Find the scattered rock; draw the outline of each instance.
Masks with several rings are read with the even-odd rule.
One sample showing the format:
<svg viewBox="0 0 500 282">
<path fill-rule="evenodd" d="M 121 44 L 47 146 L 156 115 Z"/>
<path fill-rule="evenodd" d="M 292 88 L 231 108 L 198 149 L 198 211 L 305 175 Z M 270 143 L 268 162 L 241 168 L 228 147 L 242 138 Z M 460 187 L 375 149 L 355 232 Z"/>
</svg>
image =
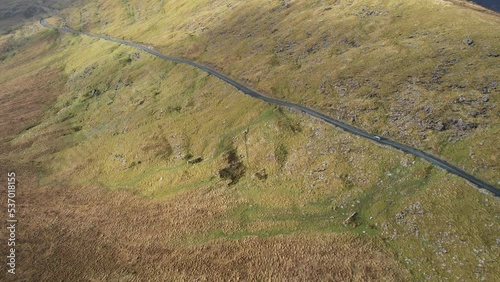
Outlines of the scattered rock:
<svg viewBox="0 0 500 282">
<path fill-rule="evenodd" d="M 135 161 L 131 163 L 130 163 L 128 167 L 128 168 L 132 168 L 136 166 L 141 164 L 143 162 L 139 161 Z"/>
<path fill-rule="evenodd" d="M 478 124 L 473 122 L 467 122 L 465 121 L 461 118 L 457 120 L 456 119 L 452 119 L 448 118 L 449 122 L 456 128 L 461 131 L 467 131 L 472 129 L 476 129 L 478 126 Z"/>
<path fill-rule="evenodd" d="M 99 89 L 94 89 L 90 91 L 89 94 L 90 97 L 95 97 L 101 94 L 101 93 Z"/>
<path fill-rule="evenodd" d="M 407 209 L 410 214 L 414 214 L 421 215 L 425 214 L 425 213 L 420 203 L 421 202 L 418 202 L 414 203 L 408 207 L 407 208 Z"/>
<path fill-rule="evenodd" d="M 312 47 L 307 48 L 306 53 L 308 54 L 312 54 L 317 53 L 320 49 L 318 45 L 319 44 L 315 44 L 311 46 Z"/>
<path fill-rule="evenodd" d="M 96 68 L 96 66 L 90 66 L 86 68 L 80 76 L 81 78 L 85 78 L 90 76 L 94 71 Z"/>
<path fill-rule="evenodd" d="M 359 43 L 353 39 L 346 37 L 345 36 L 340 38 L 340 43 L 342 43 L 348 45 L 350 47 L 354 48 L 362 46 Z"/>
<path fill-rule="evenodd" d="M 289 50 L 294 48 L 294 47 L 299 44 L 296 42 L 287 42 L 283 44 L 280 44 L 277 48 L 276 53 L 280 53 L 285 52 Z"/>
<path fill-rule="evenodd" d="M 269 177 L 268 176 L 265 169 L 261 169 L 261 170 L 255 173 L 254 176 L 255 177 L 260 180 L 265 180 Z"/>
<path fill-rule="evenodd" d="M 479 112 L 475 111 L 473 111 L 468 114 L 472 117 L 477 117 L 479 114 Z"/>
<path fill-rule="evenodd" d="M 453 65 L 459 63 L 461 61 L 460 58 L 452 58 L 445 60 L 445 64 L 449 65 Z"/>
<path fill-rule="evenodd" d="M 414 234 L 415 237 L 418 237 L 419 235 L 419 230 L 418 226 L 414 225 L 412 225 L 408 227 L 408 231 Z"/>
<path fill-rule="evenodd" d="M 126 165 L 126 156 L 122 154 L 113 154 L 112 157 L 113 160 L 119 162 L 122 166 Z"/>
<path fill-rule="evenodd" d="M 471 39 L 464 39 L 463 42 L 464 44 L 469 46 L 473 46 L 475 42 Z"/>
<path fill-rule="evenodd" d="M 446 125 L 442 122 L 440 121 L 436 123 L 433 128 L 438 131 L 444 131 L 446 129 Z"/>
<path fill-rule="evenodd" d="M 358 226 L 357 225 L 357 221 L 356 223 L 357 217 L 357 212 L 353 212 L 355 213 L 352 213 L 349 217 L 344 220 L 343 225 L 345 226 L 350 225 L 354 227 Z"/>
<path fill-rule="evenodd" d="M 393 235 L 391 237 L 392 240 L 395 240 L 397 237 L 397 229 L 393 229 Z"/>
<path fill-rule="evenodd" d="M 384 10 L 379 7 L 374 7 L 376 6 L 370 7 L 364 6 L 363 8 L 362 6 L 361 12 L 357 15 L 362 16 L 379 16 L 387 14 L 388 12 Z"/>
<path fill-rule="evenodd" d="M 432 108 L 431 107 L 427 107 L 423 106 L 422 109 L 423 111 L 427 113 L 431 113 L 432 112 Z"/>
<path fill-rule="evenodd" d="M 396 220 L 400 220 L 404 219 L 405 215 L 405 213 L 403 212 L 399 212 L 401 213 L 397 213 L 395 217 Z"/>
<path fill-rule="evenodd" d="M 280 4 L 285 8 L 290 8 L 291 6 L 291 4 L 289 0 L 280 0 Z"/>
<path fill-rule="evenodd" d="M 435 70 L 432 74 L 431 81 L 434 83 L 439 84 L 443 83 L 443 76 L 448 73 L 448 69 L 447 69 L 442 66 L 437 66 Z"/>
<path fill-rule="evenodd" d="M 203 158 L 200 156 L 197 157 L 192 159 L 190 159 L 186 162 L 189 164 L 194 164 L 199 163 L 203 161 Z"/>
<path fill-rule="evenodd" d="M 137 60 L 141 59 L 141 53 L 139 52 L 134 52 L 130 55 L 130 59 L 133 60 Z"/>
</svg>

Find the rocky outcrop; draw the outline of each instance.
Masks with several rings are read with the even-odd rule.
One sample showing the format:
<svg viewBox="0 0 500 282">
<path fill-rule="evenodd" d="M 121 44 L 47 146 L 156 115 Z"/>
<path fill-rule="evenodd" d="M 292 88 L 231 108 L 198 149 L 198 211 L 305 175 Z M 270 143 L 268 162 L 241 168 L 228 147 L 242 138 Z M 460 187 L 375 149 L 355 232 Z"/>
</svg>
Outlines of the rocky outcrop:
<svg viewBox="0 0 500 282">
<path fill-rule="evenodd" d="M 225 153 L 224 157 L 227 163 L 227 166 L 219 170 L 219 178 L 226 180 L 230 180 L 229 185 L 233 185 L 237 183 L 241 177 L 246 173 L 246 169 L 243 163 L 240 158 L 237 154 L 237 149 L 232 149 Z"/>
</svg>

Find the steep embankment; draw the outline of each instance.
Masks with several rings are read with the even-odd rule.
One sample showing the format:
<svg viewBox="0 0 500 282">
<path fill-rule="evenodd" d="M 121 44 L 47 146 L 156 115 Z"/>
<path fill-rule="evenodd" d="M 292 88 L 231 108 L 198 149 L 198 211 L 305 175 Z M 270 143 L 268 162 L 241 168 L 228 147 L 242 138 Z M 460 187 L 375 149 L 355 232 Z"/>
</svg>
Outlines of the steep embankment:
<svg viewBox="0 0 500 282">
<path fill-rule="evenodd" d="M 471 188 L 465 181 L 400 152 L 384 149 L 295 112 L 290 112 L 238 94 L 233 88 L 202 72 L 154 58 L 130 48 L 83 37 L 38 30 L 34 25 L 32 34 L 17 33 L 18 39 L 33 38 L 25 52 L 44 51 L 27 61 L 21 52 L 7 56 L 1 63 L 1 85 L 21 85 L 16 79 L 37 65 L 58 69 L 57 77 L 47 78 L 47 84 L 60 90 L 57 101 L 43 110 L 45 116 L 6 142 L 2 156 L 25 174 L 24 211 L 19 220 L 30 227 L 20 231 L 20 238 L 25 238 L 19 271 L 33 280 L 76 279 L 85 275 L 91 279 L 237 279 L 316 279 L 322 277 L 340 280 L 388 280 L 429 279 L 499 280 L 498 245 L 500 201 Z M 160 52 L 204 62 L 268 95 L 306 104 L 356 125 L 446 157 L 496 184 L 499 147 L 494 136 L 498 132 L 497 45 L 497 18 L 436 1 L 407 2 L 393 1 L 366 2 L 254 1 L 107 1 L 62 11 L 61 17 L 48 20 L 101 34 L 108 34 L 151 45 Z M 23 104 L 13 104 L 19 113 L 24 110 Z M 81 265 L 81 272 L 74 272 L 74 263 Z"/>
</svg>

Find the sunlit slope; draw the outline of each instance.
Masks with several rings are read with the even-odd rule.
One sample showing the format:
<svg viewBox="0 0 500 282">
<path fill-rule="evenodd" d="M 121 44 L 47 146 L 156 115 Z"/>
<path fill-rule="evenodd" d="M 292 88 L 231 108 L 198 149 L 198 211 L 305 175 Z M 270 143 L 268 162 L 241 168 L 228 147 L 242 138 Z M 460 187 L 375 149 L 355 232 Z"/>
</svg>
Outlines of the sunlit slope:
<svg viewBox="0 0 500 282">
<path fill-rule="evenodd" d="M 355 1 L 351 3 L 320 1 L 191 1 L 187 2 L 171 1 L 108 1 L 86 7 L 79 17 L 65 15 L 66 21 L 70 26 L 150 44 L 166 54 L 188 58 L 206 63 L 266 94 L 305 104 L 372 132 L 389 137 L 439 155 L 492 183 L 500 181 L 497 177 L 499 148 L 493 138 L 499 133 L 497 112 L 499 71 L 498 57 L 499 17 L 450 4 L 446 1 L 428 0 L 417 3 L 413 1 Z M 464 148 L 472 148 L 470 152 L 464 153 Z"/>
<path fill-rule="evenodd" d="M 457 277 L 469 277 L 475 267 L 476 254 L 445 234 L 453 233 L 466 241 L 468 246 L 485 249 L 488 256 L 495 256 L 495 242 L 498 229 L 498 202 L 472 188 L 465 182 L 417 159 L 392 150 L 385 149 L 320 123 L 300 114 L 289 112 L 243 96 L 213 77 L 185 66 L 168 63 L 124 47 L 78 36 L 62 35 L 59 45 L 66 48 L 63 73 L 67 76 L 66 92 L 48 112 L 47 119 L 19 136 L 13 143 L 19 145 L 35 142 L 25 151 L 32 155 L 42 155 L 37 160 L 45 166 L 46 176 L 41 179 L 41 185 L 57 185 L 61 182 L 84 186 L 96 183 L 112 189 L 129 189 L 143 196 L 194 206 L 184 216 L 200 212 L 206 215 L 204 225 L 197 227 L 195 221 L 187 221 L 172 229 L 166 244 L 179 241 L 183 244 L 208 244 L 218 238 L 242 239 L 248 236 L 268 237 L 277 235 L 316 232 L 355 232 L 381 242 L 386 240 L 387 247 L 405 258 L 406 265 L 417 277 L 446 275 L 445 271 L 451 268 Z M 434 252 L 441 252 L 444 244 L 468 263 L 458 267 L 432 269 L 437 262 L 452 263 L 457 258 L 436 256 Z M 66 128 L 49 141 L 49 145 L 62 144 L 68 148 L 49 154 L 38 153 L 48 141 L 39 138 L 46 132 L 54 132 L 53 128 Z M 487 277 L 495 277 L 495 262 L 484 266 Z M 193 165 L 188 162 L 202 156 L 202 161 Z M 453 222 L 453 225 L 442 225 L 435 222 Z M 357 215 L 351 220 L 347 220 L 355 211 Z M 420 248 L 420 240 L 428 242 Z M 178 201 L 187 197 L 192 201 Z M 220 196 L 214 202 L 214 193 Z M 78 52 L 82 47 L 86 52 Z"/>
<path fill-rule="evenodd" d="M 287 160 L 289 135 L 303 130 L 298 116 L 247 98 L 205 74 L 148 57 L 126 48 L 74 36 L 67 36 L 32 24 L 30 33 L 20 31 L 16 36 L 23 42 L 21 49 L 3 60 L 2 98 L 12 109 L 4 128 L 17 126 L 13 132 L 3 135 L 1 171 L 15 169 L 22 182 L 23 213 L 19 217 L 27 227 L 18 233 L 24 240 L 19 259 L 26 263 L 18 267 L 18 275 L 29 280 L 80 279 L 87 276 L 97 279 L 128 279 L 135 277 L 155 279 L 234 279 L 263 279 L 267 277 L 286 280 L 327 278 L 364 280 L 379 279 L 399 280 L 409 278 L 409 273 L 379 240 L 354 233 L 332 233 L 321 229 L 327 221 L 320 225 L 298 218 L 273 221 L 249 219 L 240 222 L 239 211 L 255 204 L 251 194 L 263 189 L 279 188 L 273 195 L 255 195 L 262 198 L 262 216 L 270 216 L 264 207 L 266 202 L 287 214 L 296 204 L 300 183 L 284 186 L 282 169 Z M 32 104 L 42 105 L 46 105 L 33 118 L 26 116 Z M 192 165 L 187 161 L 201 155 L 203 161 Z M 122 261 L 128 257 L 136 257 L 134 266 Z M 236 193 L 236 187 L 248 189 L 243 195 Z M 104 188 L 117 188 L 122 191 L 104 192 Z M 41 91 L 46 84 L 54 92 Z M 81 265 L 76 272 L 73 266 L 77 261 Z M 240 154 L 248 143 L 245 157 Z M 313 122 L 302 117 L 310 127 Z M 272 196 L 284 198 L 273 202 Z M 128 187 L 133 193 L 123 194 Z M 235 266 L 227 268 L 227 261 Z M 262 165 L 258 160 L 269 160 Z"/>
<path fill-rule="evenodd" d="M 39 195 L 61 200 L 65 205 L 43 205 L 43 212 L 32 212 L 44 234 L 88 234 L 89 240 L 67 235 L 68 247 L 89 260 L 84 269 L 98 269 L 93 261 L 104 261 L 103 269 L 128 269 L 111 258 L 118 256 L 147 266 L 95 278 L 147 277 L 153 273 L 189 280 L 207 277 L 254 279 L 317 279 L 317 275 L 342 280 L 406 280 L 410 279 L 453 280 L 499 280 L 499 201 L 474 189 L 467 182 L 418 159 L 353 136 L 298 113 L 253 100 L 215 78 L 190 67 L 163 61 L 128 47 L 88 38 L 32 27 L 33 34 L 16 34 L 28 52 L 40 54 L 27 60 L 22 53 L 11 53 L 1 63 L 3 70 L 15 69 L 2 77 L 1 84 L 19 85 L 16 77 L 38 66 L 50 65 L 59 76 L 46 82 L 60 90 L 58 98 L 44 109 L 45 117 L 31 124 L 7 144 L 18 151 L 10 152 L 10 158 L 39 165 L 37 185 L 43 188 Z M 345 3 L 300 1 L 100 1 L 65 11 L 49 21 L 154 46 L 157 51 L 207 64 L 265 94 L 307 105 L 377 134 L 390 137 L 441 156 L 495 185 L 498 181 L 498 70 L 498 18 L 438 1 L 390 1 Z M 77 256 L 60 259 L 57 252 L 44 252 L 45 259 L 58 269 Z M 50 214 L 56 209 L 75 210 L 60 217 L 61 230 L 50 229 Z M 87 251 L 79 245 L 98 244 L 102 249 Z M 300 264 L 305 270 L 301 276 L 289 276 Z M 38 37 L 47 38 L 41 49 Z M 232 262 L 245 268 L 226 267 Z M 261 265 L 272 265 L 273 272 Z"/>
</svg>

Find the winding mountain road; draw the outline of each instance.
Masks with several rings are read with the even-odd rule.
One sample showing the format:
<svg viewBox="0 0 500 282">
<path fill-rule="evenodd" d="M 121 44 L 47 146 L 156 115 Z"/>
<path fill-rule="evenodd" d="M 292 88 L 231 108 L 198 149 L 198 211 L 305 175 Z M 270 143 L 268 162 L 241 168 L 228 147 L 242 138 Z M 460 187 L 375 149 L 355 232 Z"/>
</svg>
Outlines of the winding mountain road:
<svg viewBox="0 0 500 282">
<path fill-rule="evenodd" d="M 500 190 L 492 185 L 485 182 L 477 178 L 457 167 L 439 158 L 422 151 L 388 139 L 371 134 L 363 130 L 347 124 L 309 108 L 296 104 L 265 96 L 256 92 L 226 76 L 205 66 L 189 60 L 167 56 L 142 45 L 122 40 L 116 39 L 106 36 L 97 35 L 78 31 L 65 27 L 58 27 L 48 24 L 45 19 L 41 19 L 40 24 L 45 27 L 59 30 L 75 34 L 80 34 L 95 38 L 101 39 L 129 46 L 139 49 L 157 57 L 174 62 L 186 64 L 202 70 L 216 77 L 233 86 L 245 94 L 263 101 L 303 112 L 313 117 L 317 118 L 342 129 L 348 132 L 362 137 L 383 145 L 389 146 L 404 152 L 421 158 L 449 172 L 467 180 L 481 189 L 486 189 L 498 197 L 500 196 Z"/>
</svg>

